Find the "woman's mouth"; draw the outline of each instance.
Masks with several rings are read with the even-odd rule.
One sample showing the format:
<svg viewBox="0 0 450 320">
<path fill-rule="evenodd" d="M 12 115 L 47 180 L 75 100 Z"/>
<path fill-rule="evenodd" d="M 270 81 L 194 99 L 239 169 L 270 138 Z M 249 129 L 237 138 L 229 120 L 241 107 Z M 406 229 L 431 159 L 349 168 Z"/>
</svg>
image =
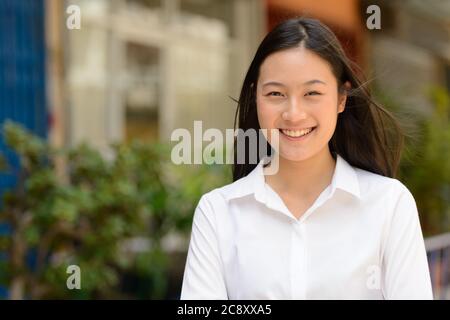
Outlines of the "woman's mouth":
<svg viewBox="0 0 450 320">
<path fill-rule="evenodd" d="M 306 128 L 298 130 L 280 129 L 280 131 L 282 134 L 282 135 L 291 140 L 296 140 L 294 141 L 302 140 L 306 137 L 312 132 L 316 129 L 316 125 L 315 127 Z"/>
</svg>

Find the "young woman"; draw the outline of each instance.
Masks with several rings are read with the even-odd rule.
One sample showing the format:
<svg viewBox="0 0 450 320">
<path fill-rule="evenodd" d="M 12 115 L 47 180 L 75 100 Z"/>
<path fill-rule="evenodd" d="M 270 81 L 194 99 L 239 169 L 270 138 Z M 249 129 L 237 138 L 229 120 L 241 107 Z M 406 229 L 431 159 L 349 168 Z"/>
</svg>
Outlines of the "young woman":
<svg viewBox="0 0 450 320">
<path fill-rule="evenodd" d="M 325 25 L 314 19 L 297 18 L 284 21 L 267 35 L 260 45 L 246 75 L 238 103 L 238 129 L 279 129 L 278 152 L 278 171 L 272 175 L 265 174 L 271 165 L 260 159 L 259 164 L 233 164 L 234 183 L 211 191 L 202 197 L 195 212 L 181 295 L 181 299 L 432 299 L 432 293 L 427 258 L 415 200 L 407 188 L 395 178 L 403 141 L 401 130 L 391 115 L 374 101 L 353 69 L 336 37 Z"/>
</svg>

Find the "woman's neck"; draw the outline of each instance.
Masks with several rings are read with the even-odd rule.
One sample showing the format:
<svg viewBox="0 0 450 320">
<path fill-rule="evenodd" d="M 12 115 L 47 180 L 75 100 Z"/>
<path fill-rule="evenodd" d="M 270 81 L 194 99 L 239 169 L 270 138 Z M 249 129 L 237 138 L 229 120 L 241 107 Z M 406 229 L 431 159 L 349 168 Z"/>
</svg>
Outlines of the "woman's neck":
<svg viewBox="0 0 450 320">
<path fill-rule="evenodd" d="M 336 161 L 332 156 L 327 146 L 326 148 L 312 157 L 302 161 L 291 161 L 279 156 L 279 169 L 277 173 L 273 175 L 269 175 L 265 176 L 266 181 L 275 191 L 289 195 L 294 195 L 304 197 L 314 197 L 325 189 L 331 182 L 335 169 Z"/>
</svg>

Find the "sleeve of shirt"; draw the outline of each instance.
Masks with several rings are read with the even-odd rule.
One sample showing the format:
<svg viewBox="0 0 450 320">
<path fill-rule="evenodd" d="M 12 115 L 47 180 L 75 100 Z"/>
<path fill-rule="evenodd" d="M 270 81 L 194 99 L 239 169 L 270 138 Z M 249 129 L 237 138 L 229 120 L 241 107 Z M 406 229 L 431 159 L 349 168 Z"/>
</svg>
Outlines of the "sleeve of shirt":
<svg viewBox="0 0 450 320">
<path fill-rule="evenodd" d="M 387 236 L 383 257 L 383 294 L 386 299 L 433 299 L 432 289 L 426 251 L 415 200 L 409 190 L 401 183 L 402 191 L 396 202 L 395 207 Z"/>
<path fill-rule="evenodd" d="M 220 300 L 224 300 L 228 299 L 223 274 L 215 225 L 214 213 L 211 206 L 203 195 L 194 213 L 191 236 L 185 268 L 180 300 L 196 300 L 194 299 L 205 300 L 211 299 Z"/>
</svg>

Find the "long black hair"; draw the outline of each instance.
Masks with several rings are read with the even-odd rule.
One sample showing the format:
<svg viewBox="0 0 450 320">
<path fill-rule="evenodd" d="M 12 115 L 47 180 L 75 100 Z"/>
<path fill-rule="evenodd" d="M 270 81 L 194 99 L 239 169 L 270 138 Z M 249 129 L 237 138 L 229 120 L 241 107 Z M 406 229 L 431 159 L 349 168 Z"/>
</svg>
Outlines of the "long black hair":
<svg viewBox="0 0 450 320">
<path fill-rule="evenodd" d="M 234 122 L 235 129 L 260 129 L 257 115 L 256 100 L 256 85 L 258 80 L 260 67 L 268 56 L 278 51 L 297 47 L 301 45 L 317 54 L 331 65 L 332 71 L 337 80 L 339 91 L 346 90 L 343 85 L 347 80 L 351 85 L 351 89 L 347 90 L 347 98 L 345 110 L 338 114 L 336 129 L 329 143 L 330 152 L 335 158 L 337 153 L 344 158 L 348 163 L 356 167 L 389 177 L 395 177 L 397 173 L 404 141 L 404 135 L 398 122 L 390 112 L 373 100 L 358 66 L 347 57 L 339 41 L 331 30 L 318 20 L 307 18 L 292 18 L 277 25 L 272 31 L 267 34 L 259 46 L 245 77 L 240 94 Z M 235 161 L 232 168 L 233 182 L 247 175 L 255 168 L 256 164 L 252 163 L 237 163 L 237 139 L 235 139 L 234 157 Z M 247 142 L 245 145 L 246 155 L 250 150 Z"/>
</svg>

